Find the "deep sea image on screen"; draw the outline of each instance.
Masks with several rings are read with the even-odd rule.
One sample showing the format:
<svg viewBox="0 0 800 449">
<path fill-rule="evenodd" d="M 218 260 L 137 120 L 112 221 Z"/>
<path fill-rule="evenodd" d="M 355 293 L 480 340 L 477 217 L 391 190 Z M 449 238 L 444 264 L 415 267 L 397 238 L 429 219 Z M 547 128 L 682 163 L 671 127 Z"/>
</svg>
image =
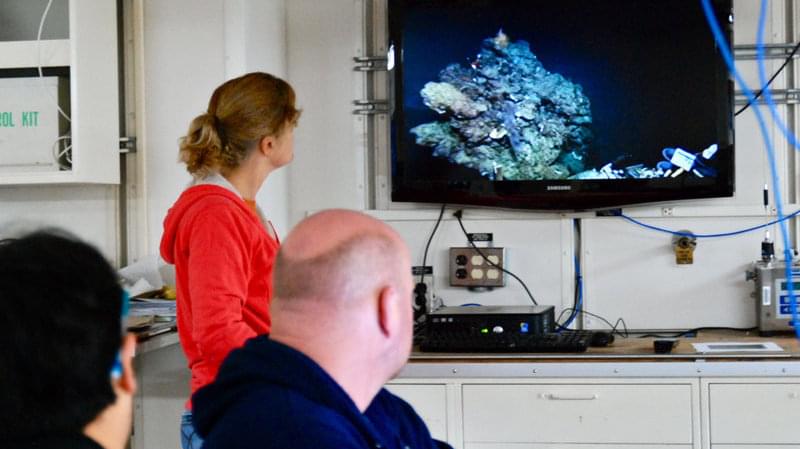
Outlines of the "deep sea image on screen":
<svg viewBox="0 0 800 449">
<path fill-rule="evenodd" d="M 481 51 L 467 67 L 456 64 L 449 65 L 440 73 L 439 82 L 428 82 L 420 92 L 425 104 L 447 119 L 419 125 L 411 129 L 418 144 L 432 147 L 434 155 L 479 171 L 481 175 L 498 180 L 563 179 L 584 172 L 584 158 L 592 135 L 588 125 L 591 121 L 590 101 L 583 93 L 581 86 L 569 81 L 559 74 L 548 72 L 534 55 L 525 41 L 512 41 L 500 30 L 495 37 L 484 40 Z"/>
<path fill-rule="evenodd" d="M 610 15 L 607 7 L 591 12 L 594 2 L 565 1 L 581 11 L 580 17 L 563 14 L 564 7 L 514 10 L 513 2 L 502 2 L 505 11 L 493 18 L 475 11 L 493 11 L 480 2 L 458 2 L 462 14 L 449 10 L 445 21 L 436 8 L 421 8 L 406 18 L 409 27 L 404 37 L 404 137 L 415 153 L 424 153 L 453 167 L 441 171 L 428 162 L 431 170 L 451 176 L 477 176 L 496 181 L 674 178 L 684 176 L 703 178 L 717 176 L 717 118 L 709 92 L 692 91 L 694 85 L 710 84 L 705 80 L 714 73 L 706 68 L 715 55 L 712 39 L 685 30 L 704 29 L 679 23 L 686 15 L 665 13 L 647 2 L 620 2 L 621 9 Z M 665 67 L 657 55 L 688 48 L 683 67 Z M 650 34 L 671 33 L 670 48 L 659 48 L 664 38 L 642 43 L 639 27 L 649 27 Z M 426 160 L 419 154 L 409 159 Z M 706 45 L 705 53 L 696 47 Z M 543 6 L 554 2 L 535 2 Z"/>
</svg>

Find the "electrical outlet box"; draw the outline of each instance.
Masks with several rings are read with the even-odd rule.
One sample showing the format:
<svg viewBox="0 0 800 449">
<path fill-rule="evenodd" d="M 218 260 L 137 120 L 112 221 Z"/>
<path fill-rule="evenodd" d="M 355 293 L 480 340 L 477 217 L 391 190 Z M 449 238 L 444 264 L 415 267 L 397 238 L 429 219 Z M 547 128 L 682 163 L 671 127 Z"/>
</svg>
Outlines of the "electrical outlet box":
<svg viewBox="0 0 800 449">
<path fill-rule="evenodd" d="M 505 285 L 505 278 L 502 268 L 504 268 L 504 248 L 498 247 L 482 247 L 477 250 L 471 247 L 454 247 L 449 249 L 450 271 L 450 286 L 479 287 L 501 287 Z"/>
</svg>

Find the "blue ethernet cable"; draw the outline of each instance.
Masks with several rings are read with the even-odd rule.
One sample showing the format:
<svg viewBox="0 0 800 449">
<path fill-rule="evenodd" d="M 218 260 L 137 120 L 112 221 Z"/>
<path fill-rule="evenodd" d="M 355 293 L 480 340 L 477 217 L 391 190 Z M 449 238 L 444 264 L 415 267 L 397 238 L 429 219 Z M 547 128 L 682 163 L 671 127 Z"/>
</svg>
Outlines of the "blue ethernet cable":
<svg viewBox="0 0 800 449">
<path fill-rule="evenodd" d="M 701 0 L 704 12 L 715 40 L 729 69 L 753 106 L 752 108 L 755 114 L 766 146 L 774 189 L 774 194 L 779 221 L 779 226 L 784 246 L 784 254 L 786 263 L 787 289 L 789 294 L 792 313 L 792 322 L 797 338 L 800 339 L 800 321 L 798 321 L 797 308 L 792 279 L 792 257 L 787 225 L 784 218 L 781 193 L 773 146 L 767 129 L 765 120 L 753 92 L 742 77 L 735 65 L 733 56 L 718 24 L 709 0 Z M 757 48 L 761 45 L 761 53 L 757 56 L 762 60 L 758 63 L 763 65 L 763 40 L 759 41 L 763 36 L 763 30 L 760 30 L 757 42 Z M 762 16 L 758 27 L 763 27 L 765 5 L 768 0 L 762 0 Z M 763 91 L 769 96 L 768 87 Z"/>
<path fill-rule="evenodd" d="M 729 237 L 744 234 L 768 227 L 790 219 L 800 215 L 800 209 L 788 215 L 786 215 L 782 218 L 776 219 L 766 223 L 734 231 L 720 233 L 698 234 L 671 230 L 642 222 L 634 218 L 622 213 L 615 213 L 615 216 L 618 216 L 630 222 L 645 228 L 681 237 L 700 238 L 714 238 Z"/>
</svg>

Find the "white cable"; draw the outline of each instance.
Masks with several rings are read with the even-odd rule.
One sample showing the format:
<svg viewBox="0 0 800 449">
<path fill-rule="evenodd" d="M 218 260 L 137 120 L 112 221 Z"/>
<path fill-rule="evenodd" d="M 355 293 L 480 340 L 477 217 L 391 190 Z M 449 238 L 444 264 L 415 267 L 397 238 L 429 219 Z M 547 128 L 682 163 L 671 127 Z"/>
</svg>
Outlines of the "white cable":
<svg viewBox="0 0 800 449">
<path fill-rule="evenodd" d="M 52 154 L 59 168 L 63 169 L 67 169 L 71 168 L 72 161 L 72 157 L 71 148 L 72 150 L 71 136 L 67 134 L 63 136 L 58 137 L 54 142 L 52 148 Z M 59 151 L 59 143 L 62 141 L 68 141 L 64 149 Z M 61 157 L 65 157 L 66 161 L 71 165 L 61 164 Z"/>
<path fill-rule="evenodd" d="M 41 59 L 41 38 L 44 24 L 52 4 L 54 0 L 49 0 L 41 17 L 37 35 L 37 61 L 39 78 L 43 81 L 43 73 Z M 44 89 L 53 101 L 61 116 L 69 122 L 71 123 L 71 119 L 61 108 L 57 100 L 48 89 Z"/>
</svg>

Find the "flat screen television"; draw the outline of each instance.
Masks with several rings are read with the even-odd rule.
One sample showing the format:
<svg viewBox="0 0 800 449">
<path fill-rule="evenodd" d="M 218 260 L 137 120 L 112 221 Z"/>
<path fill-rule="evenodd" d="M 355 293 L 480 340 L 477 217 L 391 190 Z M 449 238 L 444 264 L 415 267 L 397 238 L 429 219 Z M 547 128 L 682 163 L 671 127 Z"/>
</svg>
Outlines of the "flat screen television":
<svg viewBox="0 0 800 449">
<path fill-rule="evenodd" d="M 641 203 L 732 196 L 734 188 L 733 84 L 704 15 L 700 0 L 388 0 L 390 51 L 392 201 L 473 205 L 542 210 L 588 210 Z M 732 26 L 732 0 L 713 1 L 715 12 L 730 42 Z"/>
</svg>

